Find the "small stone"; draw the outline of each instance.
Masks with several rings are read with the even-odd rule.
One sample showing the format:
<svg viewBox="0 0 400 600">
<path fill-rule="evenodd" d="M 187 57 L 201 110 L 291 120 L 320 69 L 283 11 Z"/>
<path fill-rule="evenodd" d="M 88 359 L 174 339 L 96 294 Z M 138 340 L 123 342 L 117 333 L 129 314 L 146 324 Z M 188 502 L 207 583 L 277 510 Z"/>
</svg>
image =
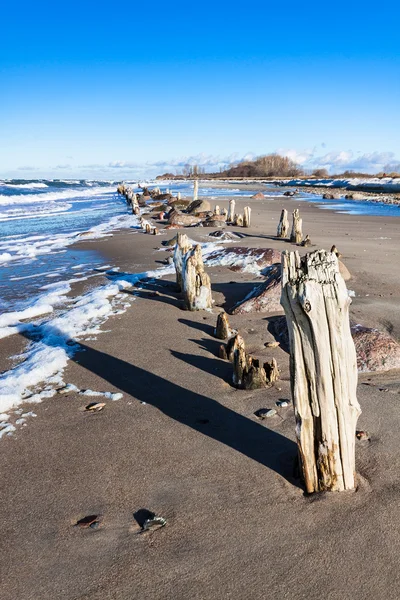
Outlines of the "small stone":
<svg viewBox="0 0 400 600">
<path fill-rule="evenodd" d="M 274 348 L 279 346 L 280 344 L 280 342 L 278 341 L 274 341 L 270 342 L 266 342 L 264 345 L 265 347 L 270 348 Z"/>
<path fill-rule="evenodd" d="M 161 528 L 165 526 L 167 522 L 163 517 L 153 516 L 155 517 L 150 518 L 145 521 L 144 522 L 142 528 L 142 532 L 148 531 L 151 529 L 157 528 L 157 529 Z"/>
<path fill-rule="evenodd" d="M 288 407 L 290 403 L 288 401 L 284 400 L 282 401 L 278 401 L 277 400 L 276 405 L 281 408 Z"/>
<path fill-rule="evenodd" d="M 278 412 L 274 409 L 269 409 L 263 408 L 258 410 L 254 413 L 258 418 L 262 419 L 269 418 L 275 416 L 277 413 Z"/>
<path fill-rule="evenodd" d="M 361 441 L 365 440 L 369 441 L 370 439 L 368 432 L 361 430 L 356 430 L 356 438 Z"/>
<path fill-rule="evenodd" d="M 379 388 L 379 391 L 384 392 L 389 392 L 389 388 Z"/>
</svg>

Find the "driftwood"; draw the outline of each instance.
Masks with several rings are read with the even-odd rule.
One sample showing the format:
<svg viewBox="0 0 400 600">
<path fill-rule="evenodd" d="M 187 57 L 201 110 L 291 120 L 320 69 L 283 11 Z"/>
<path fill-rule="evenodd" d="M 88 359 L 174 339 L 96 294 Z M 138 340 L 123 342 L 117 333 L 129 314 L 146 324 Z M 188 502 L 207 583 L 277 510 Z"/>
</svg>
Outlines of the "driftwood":
<svg viewBox="0 0 400 600">
<path fill-rule="evenodd" d="M 286 209 L 282 209 L 281 215 L 277 230 L 277 237 L 280 238 L 287 238 L 288 236 L 289 230 L 289 226 L 288 213 Z"/>
<path fill-rule="evenodd" d="M 284 253 L 282 261 L 282 304 L 285 311 L 289 331 L 291 383 L 296 422 L 296 433 L 305 486 L 308 493 L 328 490 L 339 491 L 355 488 L 355 435 L 357 419 L 361 411 L 356 397 L 357 377 L 357 367 L 355 347 L 351 335 L 349 319 L 349 306 L 351 302 L 343 279 L 340 274 L 337 257 L 332 253 L 322 250 L 307 254 L 302 260 L 297 252 Z"/>
<path fill-rule="evenodd" d="M 188 251 L 183 258 L 182 273 L 182 280 L 185 309 L 192 311 L 212 308 L 211 282 L 208 275 L 205 271 L 202 257 L 201 246 L 197 245 Z"/>
<path fill-rule="evenodd" d="M 243 226 L 247 228 L 250 227 L 251 217 L 251 209 L 249 206 L 245 206 L 247 207 L 244 207 Z"/>
<path fill-rule="evenodd" d="M 232 333 L 226 313 L 220 313 L 217 318 L 217 323 L 214 332 L 215 337 L 222 340 L 225 340 L 231 337 Z"/>
<path fill-rule="evenodd" d="M 298 244 L 300 244 L 302 240 L 303 235 L 302 234 L 302 220 L 299 215 L 299 211 L 298 209 L 294 209 L 293 214 L 293 218 L 292 229 L 290 237 L 290 242 Z"/>
<path fill-rule="evenodd" d="M 178 232 L 176 238 L 176 242 L 173 259 L 176 272 L 176 283 L 178 291 L 182 291 L 183 286 L 182 282 L 182 278 L 183 260 L 186 254 L 192 247 L 186 234 Z"/>
<path fill-rule="evenodd" d="M 228 211 L 227 220 L 229 222 L 233 222 L 235 213 L 235 200 L 233 199 L 232 198 L 229 202 L 229 207 Z"/>
</svg>

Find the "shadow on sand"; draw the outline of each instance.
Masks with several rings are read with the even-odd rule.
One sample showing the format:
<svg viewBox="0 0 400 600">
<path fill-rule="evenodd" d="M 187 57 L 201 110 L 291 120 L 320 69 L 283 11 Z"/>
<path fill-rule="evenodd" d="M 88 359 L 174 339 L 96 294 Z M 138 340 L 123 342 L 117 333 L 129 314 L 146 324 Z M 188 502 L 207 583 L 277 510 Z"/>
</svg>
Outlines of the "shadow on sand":
<svg viewBox="0 0 400 600">
<path fill-rule="evenodd" d="M 217 401 L 201 393 L 194 392 L 140 367 L 80 343 L 76 343 L 71 340 L 71 360 L 105 380 L 113 387 L 117 388 L 140 401 L 152 405 L 170 418 L 207 436 L 220 442 L 279 474 L 293 485 L 302 488 L 301 482 L 295 476 L 297 461 L 297 445 L 293 441 L 274 431 L 224 406 Z M 176 358 L 192 364 L 208 372 L 213 372 L 217 364 L 219 377 L 223 376 L 225 364 L 218 360 L 190 356 L 171 351 Z M 34 342 L 41 337 L 26 331 L 23 335 Z M 72 349 L 73 345 L 77 348 L 76 353 Z M 226 362 L 226 370 L 231 366 Z M 60 332 L 60 339 L 65 340 Z"/>
</svg>

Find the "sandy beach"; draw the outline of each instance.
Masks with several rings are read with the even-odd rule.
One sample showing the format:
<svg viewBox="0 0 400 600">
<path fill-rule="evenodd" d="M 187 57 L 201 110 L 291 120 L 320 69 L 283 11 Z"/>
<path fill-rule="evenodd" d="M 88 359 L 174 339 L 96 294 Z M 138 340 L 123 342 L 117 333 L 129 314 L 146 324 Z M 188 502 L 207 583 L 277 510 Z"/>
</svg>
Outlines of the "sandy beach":
<svg viewBox="0 0 400 600">
<path fill-rule="evenodd" d="M 356 442 L 357 490 L 350 492 L 306 496 L 295 468 L 297 453 L 293 407 L 277 408 L 276 402 L 290 399 L 289 356 L 283 347 L 266 348 L 264 343 L 275 340 L 272 330 L 274 314 L 256 313 L 229 316 L 231 325 L 240 331 L 250 352 L 265 360 L 275 357 L 282 372 L 279 382 L 268 390 L 239 390 L 232 386 L 232 364 L 218 358 L 219 341 L 212 336 L 218 313 L 243 298 L 261 278 L 221 266 L 208 268 L 215 302 L 212 312 L 184 312 L 173 274 L 124 292 L 134 302 L 125 313 L 109 318 L 96 340 L 84 341 L 64 372 L 64 381 L 84 389 L 123 393 L 122 400 L 107 401 L 103 411 L 91 414 L 82 410 L 91 399 L 73 392 L 22 407 L 38 415 L 13 436 L 2 440 L 1 591 L 2 600 L 107 600 L 212 600 L 217 599 L 330 600 L 399 599 L 400 593 L 398 522 L 399 518 L 400 455 L 398 450 L 400 371 L 359 374 L 358 398 L 363 411 L 357 427 L 369 432 L 370 440 Z M 302 253 L 336 244 L 353 278 L 346 285 L 355 292 L 351 308 L 351 321 L 387 332 L 400 341 L 399 284 L 400 237 L 399 218 L 342 215 L 298 199 L 278 197 L 252 201 L 252 224 L 249 229 L 229 228 L 241 234 L 234 246 L 298 250 Z M 176 235 L 174 229 L 153 237 L 136 230 L 122 230 L 105 239 L 82 242 L 75 247 L 95 250 L 110 264 L 129 274 L 158 269 L 170 253 L 160 250 L 161 242 Z M 299 248 L 275 238 L 281 208 L 300 208 L 304 233 L 310 235 L 313 248 Z M 142 533 L 135 517 L 144 508 L 168 520 L 164 528 Z M 1 341 L 0 356 L 4 359 L 21 351 L 27 340 L 20 334 Z M 85 515 L 101 516 L 98 529 L 73 527 Z M 194 240 L 205 242 L 212 229 L 195 227 L 187 231 Z M 275 416 L 261 422 L 254 414 L 260 408 L 276 408 Z M 236 204 L 242 209 L 250 200 L 241 198 Z M 228 199 L 217 198 L 219 206 L 227 206 Z M 76 285 L 71 293 L 81 293 Z"/>
</svg>

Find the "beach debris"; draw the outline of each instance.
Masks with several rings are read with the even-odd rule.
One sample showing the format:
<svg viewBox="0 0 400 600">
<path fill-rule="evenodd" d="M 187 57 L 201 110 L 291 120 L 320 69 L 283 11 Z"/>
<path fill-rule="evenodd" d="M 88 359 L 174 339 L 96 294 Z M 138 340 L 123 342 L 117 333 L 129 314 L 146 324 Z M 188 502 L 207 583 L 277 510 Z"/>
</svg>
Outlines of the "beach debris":
<svg viewBox="0 0 400 600">
<path fill-rule="evenodd" d="M 232 198 L 229 202 L 229 206 L 227 218 L 227 222 L 233 223 L 235 212 L 235 200 L 233 199 Z"/>
<path fill-rule="evenodd" d="M 257 193 L 252 196 L 251 195 L 251 199 L 260 200 L 265 199 L 265 195 L 263 193 L 259 192 Z"/>
<path fill-rule="evenodd" d="M 281 408 L 283 408 L 288 407 L 291 403 L 289 401 L 285 400 L 280 400 L 276 402 L 276 405 Z"/>
<path fill-rule="evenodd" d="M 97 529 L 100 525 L 101 520 L 101 516 L 96 514 L 92 514 L 84 517 L 83 518 L 78 520 L 75 524 L 76 527 L 82 528 L 86 528 Z"/>
<path fill-rule="evenodd" d="M 303 247 L 308 247 L 312 245 L 311 240 L 308 234 L 307 234 L 303 240 L 301 241 L 300 245 Z"/>
<path fill-rule="evenodd" d="M 302 220 L 300 217 L 299 209 L 294 209 L 292 216 L 293 216 L 292 228 L 290 238 L 290 242 L 293 243 L 300 244 L 302 240 L 303 235 L 302 234 Z"/>
<path fill-rule="evenodd" d="M 167 524 L 167 520 L 164 517 L 158 516 L 153 512 L 147 509 L 141 509 L 137 511 L 133 515 L 141 530 L 141 533 L 159 529 L 163 527 Z"/>
<path fill-rule="evenodd" d="M 283 195 L 288 197 L 292 197 L 295 196 L 296 192 L 294 191 L 285 191 Z"/>
<path fill-rule="evenodd" d="M 275 416 L 278 412 L 274 409 L 260 408 L 262 409 L 259 409 L 254 413 L 259 419 L 264 420 L 265 418 L 269 418 Z"/>
<path fill-rule="evenodd" d="M 217 318 L 217 322 L 216 327 L 214 330 L 214 335 L 217 339 L 226 340 L 232 336 L 232 330 L 229 323 L 227 315 L 225 312 L 220 312 Z"/>
<path fill-rule="evenodd" d="M 243 227 L 248 228 L 250 227 L 251 219 L 251 207 L 247 206 L 245 207 L 244 208 L 243 223 Z"/>
<path fill-rule="evenodd" d="M 103 410 L 106 405 L 106 403 L 100 402 L 92 402 L 85 406 L 85 411 L 92 412 L 98 412 L 102 410 Z"/>
<path fill-rule="evenodd" d="M 211 283 L 210 278 L 205 271 L 202 255 L 201 246 L 197 244 L 194 248 L 190 248 L 183 257 L 182 268 L 182 287 L 184 299 L 184 305 L 186 309 L 192 311 L 206 309 L 211 309 L 213 303 L 211 291 Z"/>
<path fill-rule="evenodd" d="M 278 341 L 269 341 L 271 342 L 267 342 L 263 345 L 267 348 L 275 348 L 279 346 L 280 344 L 280 342 Z"/>
<path fill-rule="evenodd" d="M 296 423 L 296 434 L 304 481 L 307 493 L 327 491 L 341 491 L 355 488 L 355 438 L 356 424 L 361 411 L 356 395 L 357 381 L 356 353 L 350 330 L 349 313 L 350 301 L 345 283 L 339 272 L 338 261 L 332 254 L 323 250 L 318 250 L 300 258 L 298 252 L 284 252 L 282 259 L 282 301 L 289 330 L 291 365 L 291 384 Z M 318 414 L 318 427 L 315 427 L 315 419 Z"/>
<path fill-rule="evenodd" d="M 183 287 L 182 275 L 183 265 L 184 258 L 186 254 L 192 247 L 192 245 L 187 235 L 181 232 L 178 232 L 174 239 L 176 240 L 176 243 L 174 252 L 173 261 L 175 266 L 176 276 L 176 283 L 178 291 L 182 291 Z"/>
<path fill-rule="evenodd" d="M 356 430 L 356 436 L 357 440 L 362 441 L 370 441 L 370 436 L 367 431 L 361 430 Z"/>
<path fill-rule="evenodd" d="M 281 264 L 274 264 L 268 269 L 268 273 L 266 279 L 263 283 L 256 285 L 245 298 L 237 303 L 230 312 L 233 314 L 243 314 L 257 312 L 282 312 L 282 307 L 280 303 L 281 289 Z"/>
<path fill-rule="evenodd" d="M 277 229 L 277 237 L 280 238 L 288 238 L 289 228 L 288 212 L 286 209 L 282 209 L 281 215 L 280 218 Z"/>
</svg>

